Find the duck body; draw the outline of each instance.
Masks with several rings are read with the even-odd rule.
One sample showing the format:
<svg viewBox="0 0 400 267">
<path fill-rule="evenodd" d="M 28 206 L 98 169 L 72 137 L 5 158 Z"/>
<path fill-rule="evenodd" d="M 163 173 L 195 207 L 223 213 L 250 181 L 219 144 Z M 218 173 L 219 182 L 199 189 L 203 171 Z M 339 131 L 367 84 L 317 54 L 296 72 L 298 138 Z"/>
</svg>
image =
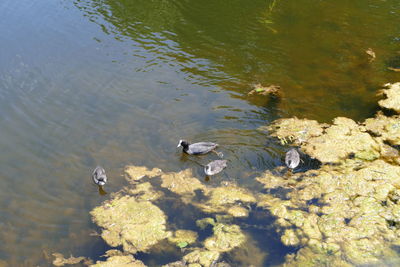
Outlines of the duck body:
<svg viewBox="0 0 400 267">
<path fill-rule="evenodd" d="M 300 161 L 300 156 L 297 150 L 293 148 L 286 153 L 285 158 L 285 164 L 286 164 L 288 168 L 294 169 L 295 168 L 299 165 Z"/>
<path fill-rule="evenodd" d="M 190 155 L 199 155 L 206 154 L 212 151 L 219 146 L 218 145 L 218 144 L 210 142 L 200 142 L 191 144 L 184 140 L 180 140 L 177 147 L 183 147 L 183 152 L 184 152 Z"/>
<path fill-rule="evenodd" d="M 215 160 L 209 163 L 210 164 L 205 165 L 204 172 L 205 170 L 206 175 L 210 175 L 208 176 L 214 175 L 220 172 L 225 168 L 227 167 L 227 160 Z"/>
<path fill-rule="evenodd" d="M 100 186 L 104 186 L 107 182 L 107 177 L 105 171 L 101 166 L 97 166 L 93 172 L 92 174 L 92 178 L 95 184 L 99 185 Z"/>
</svg>

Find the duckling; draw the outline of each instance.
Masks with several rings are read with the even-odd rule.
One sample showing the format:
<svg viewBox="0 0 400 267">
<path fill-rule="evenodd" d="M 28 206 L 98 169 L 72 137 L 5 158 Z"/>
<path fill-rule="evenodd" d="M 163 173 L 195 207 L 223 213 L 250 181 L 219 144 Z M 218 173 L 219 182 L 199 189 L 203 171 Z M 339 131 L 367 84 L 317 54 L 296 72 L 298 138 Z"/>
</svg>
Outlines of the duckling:
<svg viewBox="0 0 400 267">
<path fill-rule="evenodd" d="M 177 147 L 183 147 L 183 152 L 184 152 L 190 155 L 197 155 L 206 154 L 212 151 L 214 151 L 214 149 L 218 147 L 218 144 L 210 142 L 200 142 L 192 144 L 191 144 L 184 140 L 180 140 Z"/>
<path fill-rule="evenodd" d="M 227 167 L 227 160 L 215 160 L 211 162 L 204 166 L 204 170 L 206 175 L 211 176 L 216 174 L 220 172 L 225 168 Z"/>
<path fill-rule="evenodd" d="M 298 152 L 295 148 L 291 148 L 286 154 L 285 158 L 285 162 L 288 168 L 293 169 L 297 167 L 299 165 L 300 161 L 300 156 Z"/>
<path fill-rule="evenodd" d="M 97 166 L 94 171 L 93 170 L 92 176 L 94 183 L 100 186 L 104 186 L 107 182 L 107 177 L 105 173 L 105 171 L 101 166 Z"/>
</svg>

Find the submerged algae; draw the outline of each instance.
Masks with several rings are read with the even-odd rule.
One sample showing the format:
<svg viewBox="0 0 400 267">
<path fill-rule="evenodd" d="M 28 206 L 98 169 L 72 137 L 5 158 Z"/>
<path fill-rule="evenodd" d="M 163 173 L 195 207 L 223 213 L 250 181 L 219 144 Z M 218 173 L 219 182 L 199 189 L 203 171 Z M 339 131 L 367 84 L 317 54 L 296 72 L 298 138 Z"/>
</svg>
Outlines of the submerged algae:
<svg viewBox="0 0 400 267">
<path fill-rule="evenodd" d="M 196 190 L 205 190 L 206 188 L 200 181 L 199 179 L 195 178 L 190 168 L 182 171 L 175 173 L 174 172 L 162 174 L 161 177 L 162 182 L 161 186 L 171 191 L 184 197 L 193 197 Z M 183 198 L 186 199 L 188 198 Z"/>
<path fill-rule="evenodd" d="M 85 265 L 89 265 L 93 262 L 89 259 L 85 257 L 76 257 L 70 256 L 69 258 L 65 258 L 61 253 L 54 253 L 52 254 L 55 258 L 54 261 L 51 263 L 56 266 L 73 265 L 77 264 L 82 263 Z M 1 263 L 0 265 L 1 267 Z"/>
<path fill-rule="evenodd" d="M 114 267 L 118 266 L 125 267 L 147 267 L 144 263 L 140 261 L 135 259 L 132 255 L 115 255 L 115 256 L 108 257 L 106 261 L 97 261 L 96 264 L 90 265 L 92 267 Z"/>
<path fill-rule="evenodd" d="M 205 212 L 210 213 L 227 213 L 235 217 L 245 217 L 248 215 L 248 211 L 240 205 L 243 203 L 246 204 L 255 203 L 256 199 L 253 194 L 249 191 L 243 188 L 239 187 L 235 185 L 230 185 L 213 188 L 208 190 L 208 201 L 199 203 L 197 202 L 192 204 L 198 207 Z"/>
<path fill-rule="evenodd" d="M 154 168 L 151 170 L 146 167 L 142 166 L 136 166 L 130 165 L 125 168 L 125 171 L 127 180 L 132 182 L 137 181 L 141 179 L 146 176 L 150 178 L 158 176 L 162 174 L 162 170 L 157 168 Z"/>
<path fill-rule="evenodd" d="M 145 183 L 140 183 L 135 186 L 135 188 L 127 188 L 126 191 L 128 193 L 135 196 L 137 200 L 147 201 L 153 201 L 158 199 L 164 196 L 163 192 L 157 191 L 155 190 L 152 185 L 148 182 L 143 182 Z"/>
<path fill-rule="evenodd" d="M 198 237 L 198 235 L 196 232 L 188 230 L 176 230 L 173 235 L 168 238 L 169 241 L 179 246 L 181 243 L 191 244 L 195 243 Z"/>
<path fill-rule="evenodd" d="M 206 248 L 209 250 L 221 252 L 226 252 L 231 250 L 236 247 L 240 246 L 246 239 L 245 235 L 242 232 L 238 225 L 229 225 L 218 223 L 213 226 L 214 235 L 206 239 L 204 243 Z"/>
<path fill-rule="evenodd" d="M 215 262 L 217 261 L 221 254 L 217 251 L 213 251 L 202 249 L 196 249 L 183 257 L 184 261 L 190 265 L 187 266 L 203 266 L 205 267 L 210 266 Z"/>
</svg>

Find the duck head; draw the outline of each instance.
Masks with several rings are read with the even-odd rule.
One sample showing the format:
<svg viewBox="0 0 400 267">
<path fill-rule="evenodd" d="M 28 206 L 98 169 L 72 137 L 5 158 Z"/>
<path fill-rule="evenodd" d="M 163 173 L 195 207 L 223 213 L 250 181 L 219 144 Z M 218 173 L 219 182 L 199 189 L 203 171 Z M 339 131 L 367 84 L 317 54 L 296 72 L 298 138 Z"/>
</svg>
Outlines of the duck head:
<svg viewBox="0 0 400 267">
<path fill-rule="evenodd" d="M 188 142 L 184 140 L 180 140 L 177 146 L 178 147 L 188 148 L 189 147 L 189 143 Z"/>
</svg>

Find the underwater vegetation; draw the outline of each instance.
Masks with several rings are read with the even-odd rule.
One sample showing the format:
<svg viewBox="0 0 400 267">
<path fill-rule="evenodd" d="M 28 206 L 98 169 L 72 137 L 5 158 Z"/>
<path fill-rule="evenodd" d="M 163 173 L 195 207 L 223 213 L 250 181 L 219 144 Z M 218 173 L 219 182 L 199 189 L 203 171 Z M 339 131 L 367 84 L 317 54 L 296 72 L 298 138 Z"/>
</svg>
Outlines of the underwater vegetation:
<svg viewBox="0 0 400 267">
<path fill-rule="evenodd" d="M 357 123 L 349 118 L 339 117 L 334 119 L 332 124 L 320 123 L 314 120 L 294 118 L 280 119 L 260 129 L 278 140 L 289 140 L 304 153 L 322 163 L 320 168 L 284 175 L 277 169 L 263 171 L 255 178 L 259 185 L 259 190 L 240 187 L 232 182 L 222 182 L 220 186 L 210 187 L 197 178 L 190 169 L 174 172 L 165 172 L 158 168 L 149 169 L 143 166 L 126 166 L 125 173 L 129 185 L 91 212 L 93 221 L 101 230 L 101 238 L 110 246 L 117 249 L 107 251 L 105 260 L 96 262 L 93 266 L 146 266 L 142 261 L 135 259 L 137 252 L 156 253 L 169 250 L 178 260 L 163 265 L 167 267 L 178 266 L 231 266 L 225 260 L 228 254 L 231 260 L 241 262 L 237 266 L 261 266 L 266 264 L 268 252 L 258 248 L 253 236 L 248 232 L 242 220 L 252 215 L 255 209 L 274 219 L 268 231 L 275 231 L 283 245 L 294 250 L 286 255 L 282 266 L 392 266 L 400 264 L 399 250 L 400 242 L 400 172 L 398 146 L 400 142 L 400 121 L 398 115 L 386 115 L 380 110 L 375 117 Z M 399 112 L 400 83 L 390 84 L 382 91 L 387 97 L 378 104 L 383 108 Z M 189 214 L 172 214 L 165 208 L 170 205 L 176 205 Z M 177 223 L 179 216 L 190 223 Z M 82 261 L 86 258 L 76 258 Z"/>
</svg>

